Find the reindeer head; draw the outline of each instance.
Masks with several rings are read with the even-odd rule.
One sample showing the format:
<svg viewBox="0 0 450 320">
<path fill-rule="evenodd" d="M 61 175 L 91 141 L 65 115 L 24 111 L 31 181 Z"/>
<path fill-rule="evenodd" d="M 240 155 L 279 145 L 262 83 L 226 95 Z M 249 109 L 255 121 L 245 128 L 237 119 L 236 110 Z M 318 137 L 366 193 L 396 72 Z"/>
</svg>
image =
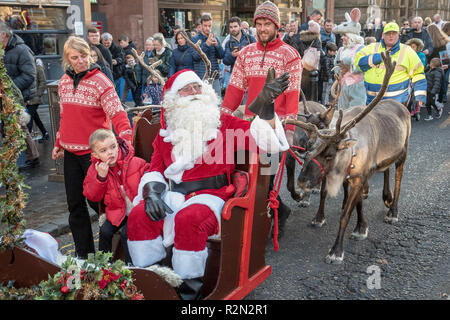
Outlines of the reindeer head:
<svg viewBox="0 0 450 320">
<path fill-rule="evenodd" d="M 343 111 L 339 110 L 339 115 L 335 129 L 319 129 L 315 124 L 298 120 L 286 120 L 285 124 L 294 124 L 305 130 L 308 136 L 308 141 L 306 146 L 307 152 L 300 176 L 298 182 L 299 187 L 306 191 L 311 188 L 320 184 L 323 177 L 332 171 L 338 168 L 342 169 L 342 165 L 338 163 L 349 157 L 347 153 L 342 152 L 352 147 L 358 141 L 350 138 L 348 132 L 372 110 L 382 98 L 387 88 L 391 76 L 395 68 L 395 61 L 393 64 L 389 56 L 382 53 L 382 58 L 385 65 L 386 71 L 382 87 L 377 95 L 367 107 L 353 118 L 342 125 L 343 115 Z"/>
</svg>

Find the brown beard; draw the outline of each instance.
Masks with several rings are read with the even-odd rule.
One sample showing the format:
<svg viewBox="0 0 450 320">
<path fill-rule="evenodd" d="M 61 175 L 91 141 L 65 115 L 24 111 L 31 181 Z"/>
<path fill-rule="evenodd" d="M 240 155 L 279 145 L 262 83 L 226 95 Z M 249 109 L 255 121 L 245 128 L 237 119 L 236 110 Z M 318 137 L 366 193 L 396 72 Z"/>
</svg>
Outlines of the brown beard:
<svg viewBox="0 0 450 320">
<path fill-rule="evenodd" d="M 267 42 L 262 40 L 259 34 L 257 34 L 259 42 L 265 47 L 267 44 L 268 43 L 274 40 L 277 36 L 277 32 L 276 30 L 272 36 L 271 36 Z"/>
</svg>

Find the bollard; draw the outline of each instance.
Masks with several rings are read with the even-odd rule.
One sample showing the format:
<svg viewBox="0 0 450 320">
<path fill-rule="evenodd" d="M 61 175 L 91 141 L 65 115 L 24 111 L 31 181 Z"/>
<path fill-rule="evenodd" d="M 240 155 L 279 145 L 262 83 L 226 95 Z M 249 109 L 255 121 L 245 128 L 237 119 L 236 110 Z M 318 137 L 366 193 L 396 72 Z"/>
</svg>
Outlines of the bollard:
<svg viewBox="0 0 450 320">
<path fill-rule="evenodd" d="M 318 70 L 312 70 L 310 74 L 311 92 L 311 100 L 314 101 L 318 102 L 318 88 L 319 74 Z"/>
</svg>

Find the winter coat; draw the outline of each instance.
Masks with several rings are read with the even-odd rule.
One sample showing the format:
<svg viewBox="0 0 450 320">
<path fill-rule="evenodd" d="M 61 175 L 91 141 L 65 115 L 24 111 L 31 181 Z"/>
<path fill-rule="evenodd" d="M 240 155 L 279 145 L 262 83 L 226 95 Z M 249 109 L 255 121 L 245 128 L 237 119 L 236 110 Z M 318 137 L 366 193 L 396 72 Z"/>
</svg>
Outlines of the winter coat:
<svg viewBox="0 0 450 320">
<path fill-rule="evenodd" d="M 136 51 L 136 47 L 135 44 L 131 41 L 129 41 L 129 43 L 127 47 L 123 48 L 124 55 L 125 59 L 127 55 L 133 55 L 134 58 L 135 56 L 132 51 L 133 47 Z M 126 59 L 125 60 L 126 62 Z"/>
<path fill-rule="evenodd" d="M 332 31 L 330 35 L 326 33 L 323 27 L 322 26 L 320 33 L 320 37 L 322 44 L 322 49 L 325 53 L 326 51 L 326 46 L 328 42 L 337 44 L 336 43 L 336 37 L 334 33 Z"/>
<path fill-rule="evenodd" d="M 321 67 L 320 68 L 320 76 L 321 82 L 328 82 L 331 78 L 333 81 L 333 74 L 332 70 L 334 66 L 334 62 L 335 56 L 329 55 L 327 52 L 327 54 L 323 56 L 320 60 Z"/>
<path fill-rule="evenodd" d="M 225 54 L 225 51 L 220 43 L 219 39 L 216 36 L 217 46 L 213 45 L 207 46 L 206 43 L 207 38 L 204 34 L 200 32 L 196 36 L 192 38 L 192 42 L 197 43 L 199 39 L 201 42 L 200 48 L 206 55 L 211 63 L 211 72 L 210 77 L 214 71 L 218 70 L 220 75 L 219 60 L 224 58 Z M 198 52 L 194 51 L 194 70 L 201 79 L 205 74 L 206 70 L 206 66 Z"/>
<path fill-rule="evenodd" d="M 36 87 L 36 66 L 32 51 L 24 42 L 20 37 L 15 34 L 13 34 L 9 40 L 5 48 L 5 52 L 3 60 L 8 74 L 16 86 L 20 89 L 25 102 L 26 103 L 36 95 L 37 88 Z"/>
<path fill-rule="evenodd" d="M 115 166 L 109 168 L 107 177 L 103 179 L 99 177 L 95 165 L 101 162 L 98 158 L 91 157 L 92 164 L 89 168 L 83 184 L 83 195 L 88 199 L 94 202 L 104 201 L 106 218 L 115 226 L 119 226 L 127 214 L 127 202 L 125 196 L 132 202 L 138 192 L 138 188 L 141 178 L 149 167 L 149 163 L 142 159 L 134 155 L 134 149 L 130 143 L 120 138 L 117 138 L 119 146 L 119 153 L 117 162 Z"/>
<path fill-rule="evenodd" d="M 439 94 L 441 90 L 442 80 L 443 78 L 444 80 L 444 76 L 442 68 L 438 67 L 437 68 L 431 69 L 426 73 L 427 87 L 427 95 L 432 95 Z"/>
<path fill-rule="evenodd" d="M 126 67 L 124 73 L 124 78 L 129 88 L 130 88 L 134 91 L 143 84 L 141 83 L 142 75 L 142 69 L 140 65 L 136 64 L 132 67 Z"/>
<path fill-rule="evenodd" d="M 172 51 L 169 47 L 165 47 L 164 51 L 162 54 L 158 55 L 155 49 L 152 50 L 150 57 L 150 59 L 154 59 L 155 61 L 162 60 L 162 64 L 157 67 L 156 70 L 160 71 L 161 75 L 164 77 L 168 77 L 170 66 L 170 59 L 172 55 Z"/>
<path fill-rule="evenodd" d="M 316 48 L 321 52 L 321 56 L 323 55 L 322 46 L 322 44 L 320 38 L 320 34 L 314 33 L 310 31 L 303 31 L 301 32 L 300 33 L 300 41 L 298 50 L 302 58 L 304 55 L 305 50 L 309 48 L 310 46 Z"/>
<path fill-rule="evenodd" d="M 35 96 L 29 102 L 30 105 L 38 105 L 43 103 L 43 98 L 46 87 L 46 80 L 44 68 L 41 66 L 36 65 L 37 76 L 36 80 L 37 86 L 37 91 Z"/>
<path fill-rule="evenodd" d="M 238 47 L 238 50 L 240 50 L 244 47 L 252 43 L 256 43 L 256 39 L 251 35 L 250 35 L 243 30 L 241 32 L 241 37 L 239 42 L 236 38 L 235 38 L 231 36 L 224 46 L 225 50 L 225 52 L 223 60 L 224 65 L 230 66 L 230 72 L 232 71 L 237 57 L 232 57 L 232 51 L 233 53 L 235 47 Z"/>
<path fill-rule="evenodd" d="M 114 82 L 114 79 L 113 74 L 110 68 L 103 63 L 99 61 L 97 63 L 100 67 L 101 71 L 112 81 L 110 82 Z"/>
<path fill-rule="evenodd" d="M 422 40 L 424 44 L 424 46 L 423 51 L 427 49 L 428 49 L 428 56 L 433 50 L 433 42 L 431 37 L 425 28 L 422 28 L 421 32 L 417 33 L 415 29 L 411 29 L 411 31 L 405 34 L 400 36 L 400 41 L 401 43 L 405 43 L 409 40 L 413 38 L 417 38 Z"/>
<path fill-rule="evenodd" d="M 104 46 L 103 44 L 99 43 L 99 44 L 95 46 L 98 48 L 106 62 L 108 63 L 109 67 L 113 66 L 112 65 L 112 55 L 109 49 Z"/>
<path fill-rule="evenodd" d="M 121 47 L 117 44 L 113 42 L 109 48 L 109 50 L 112 56 L 112 59 L 116 59 L 117 63 L 116 65 L 112 65 L 112 69 L 113 75 L 114 80 L 118 79 L 123 76 L 124 67 L 125 63 L 125 57 L 124 52 Z"/>
<path fill-rule="evenodd" d="M 193 61 L 194 50 L 188 43 L 183 46 L 178 45 L 176 49 L 172 53 L 169 63 L 170 67 L 168 77 L 170 77 L 177 72 L 183 69 L 187 69 L 194 70 L 194 59 Z"/>
</svg>

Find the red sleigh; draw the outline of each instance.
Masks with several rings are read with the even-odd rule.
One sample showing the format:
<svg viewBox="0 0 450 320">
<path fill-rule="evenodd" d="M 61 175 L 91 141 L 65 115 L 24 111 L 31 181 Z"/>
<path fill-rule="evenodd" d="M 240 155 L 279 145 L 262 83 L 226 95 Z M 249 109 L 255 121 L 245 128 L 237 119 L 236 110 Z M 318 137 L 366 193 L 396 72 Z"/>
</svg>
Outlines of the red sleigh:
<svg viewBox="0 0 450 320">
<path fill-rule="evenodd" d="M 259 163 L 258 155 L 254 153 L 247 153 L 246 164 L 242 165 L 237 165 L 237 169 L 248 172 L 249 178 L 248 190 L 245 196 L 228 200 L 223 208 L 221 226 L 221 240 L 208 240 L 208 253 L 202 293 L 205 300 L 236 299 L 242 299 L 264 281 L 271 274 L 271 267 L 265 264 L 265 253 L 268 236 L 270 229 L 270 220 L 267 210 L 267 196 L 270 176 L 260 174 L 264 165 Z M 0 283 L 15 280 L 15 287 L 28 287 L 36 284 L 59 271 L 59 267 L 26 250 L 17 247 L 12 250 L 8 250 L 0 254 Z M 140 268 L 132 268 L 136 286 L 142 293 L 146 299 L 167 300 L 175 300 L 179 299 L 175 289 L 159 275 L 151 271 Z M 134 144 L 136 155 L 150 161 L 153 150 L 152 142 L 160 130 L 159 119 L 152 119 L 152 110 L 147 110 L 135 124 L 134 137 Z M 116 236 L 115 247 L 115 258 L 122 257 L 120 238 Z M 170 252 L 167 260 L 170 265 Z"/>
</svg>

